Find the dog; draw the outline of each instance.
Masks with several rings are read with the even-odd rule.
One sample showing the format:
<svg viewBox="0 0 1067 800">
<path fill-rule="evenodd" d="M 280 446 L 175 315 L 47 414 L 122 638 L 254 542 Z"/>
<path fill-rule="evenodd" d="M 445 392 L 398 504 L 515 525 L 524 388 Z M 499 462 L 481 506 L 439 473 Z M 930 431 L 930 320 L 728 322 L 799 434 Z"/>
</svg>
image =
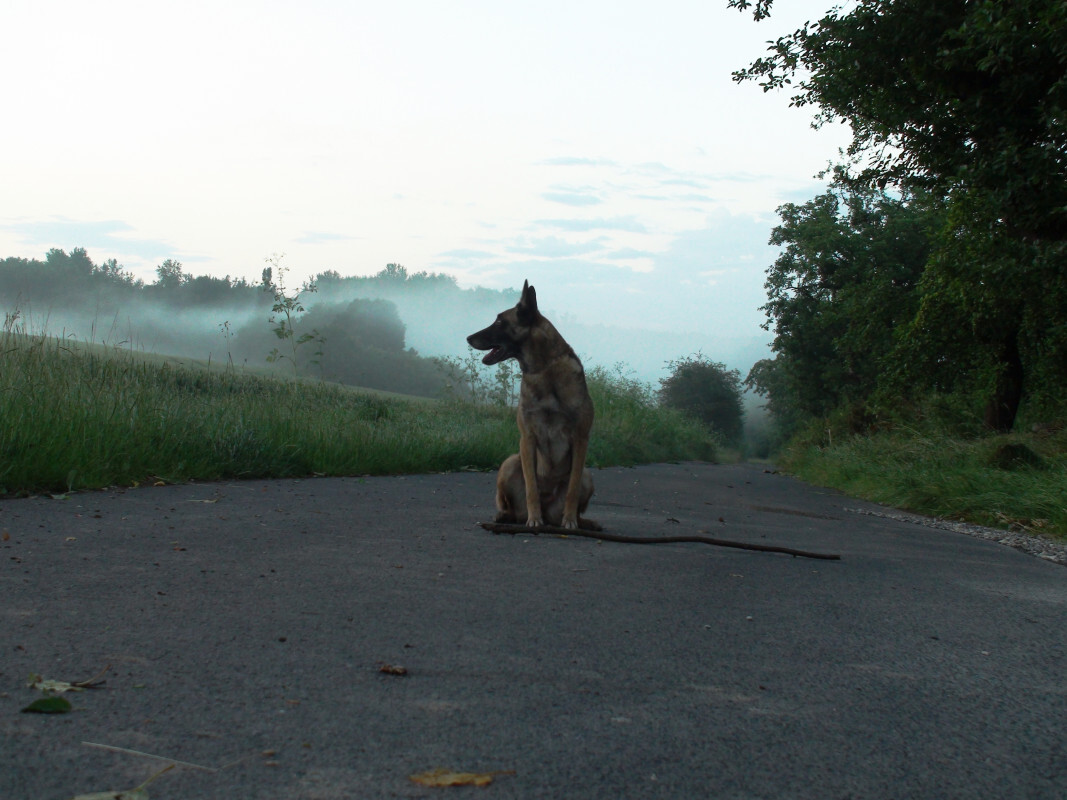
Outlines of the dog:
<svg viewBox="0 0 1067 800">
<path fill-rule="evenodd" d="M 467 337 L 468 345 L 477 350 L 489 350 L 481 362 L 489 366 L 513 357 L 518 361 L 522 374 L 516 418 L 520 434 L 519 453 L 509 456 L 498 470 L 496 495 L 497 523 L 525 523 L 530 529 L 547 525 L 571 529 L 602 530 L 595 521 L 582 518 L 594 490 L 591 472 L 584 466 L 595 413 L 581 361 L 552 324 L 538 310 L 535 290 L 526 280 L 517 306 L 500 313 L 490 326 Z"/>
</svg>

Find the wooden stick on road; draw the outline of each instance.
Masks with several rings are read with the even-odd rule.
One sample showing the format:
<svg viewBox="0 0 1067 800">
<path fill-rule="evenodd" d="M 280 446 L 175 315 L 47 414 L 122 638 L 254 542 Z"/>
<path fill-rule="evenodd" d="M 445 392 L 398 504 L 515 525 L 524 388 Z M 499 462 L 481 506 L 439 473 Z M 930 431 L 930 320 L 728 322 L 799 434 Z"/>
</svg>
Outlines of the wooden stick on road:
<svg viewBox="0 0 1067 800">
<path fill-rule="evenodd" d="M 577 530 L 548 525 L 535 528 L 517 524 L 481 522 L 479 526 L 493 533 L 518 534 L 522 533 L 535 534 L 545 533 L 567 536 L 577 536 L 607 541 L 635 544 L 696 543 L 756 551 L 781 553 L 799 557 L 828 560 L 841 560 L 841 555 L 818 553 L 777 546 L 747 543 L 702 536 L 631 537 L 579 529 Z"/>
</svg>

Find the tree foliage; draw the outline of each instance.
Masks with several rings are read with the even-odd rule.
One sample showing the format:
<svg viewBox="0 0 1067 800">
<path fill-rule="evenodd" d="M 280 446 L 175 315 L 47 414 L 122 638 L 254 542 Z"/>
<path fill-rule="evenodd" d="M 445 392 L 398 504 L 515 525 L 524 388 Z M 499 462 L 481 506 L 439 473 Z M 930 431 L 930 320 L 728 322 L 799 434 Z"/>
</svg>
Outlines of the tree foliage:
<svg viewBox="0 0 1067 800">
<path fill-rule="evenodd" d="M 873 394 L 892 357 L 900 327 L 911 320 L 918 305 L 916 289 L 929 256 L 931 238 L 940 214 L 922 201 L 907 202 L 871 188 L 858 193 L 840 185 L 802 205 L 788 204 L 778 209 L 783 222 L 773 230 L 770 241 L 784 248 L 766 278 L 769 301 L 763 308 L 769 318 L 764 327 L 774 331 L 775 363 L 761 362 L 746 380 L 751 388 L 774 397 L 774 413 L 795 421 L 808 416 L 823 416 L 841 405 L 860 403 Z"/>
<path fill-rule="evenodd" d="M 837 9 L 772 44 L 767 55 L 734 75 L 737 80 L 758 80 L 766 90 L 787 86 L 803 72 L 790 101 L 796 106 L 818 105 L 817 125 L 840 119 L 851 124 L 853 139 L 849 153 L 868 159 L 857 177 L 879 186 L 894 185 L 948 195 L 961 191 L 981 194 L 993 219 L 1002 219 L 1009 233 L 1020 237 L 1064 241 L 1067 237 L 1067 27 L 1067 3 L 1058 0 L 861 0 Z M 757 4 L 756 15 L 769 13 L 770 2 Z M 732 0 L 730 6 L 749 6 Z"/>
<path fill-rule="evenodd" d="M 925 390 L 986 392 L 985 422 L 992 430 L 1010 430 L 1023 401 L 1053 394 L 1067 346 L 1067 91 L 1067 4 L 1059 0 L 950 0 L 933 4 L 914 0 L 856 0 L 772 43 L 767 55 L 735 74 L 735 80 L 756 80 L 767 90 L 791 87 L 793 106 L 817 106 L 816 126 L 839 120 L 851 124 L 850 162 L 837 171 L 835 185 L 862 199 L 890 188 L 924 218 L 925 258 L 921 263 L 878 247 L 876 229 L 866 255 L 851 259 L 853 305 L 818 270 L 834 262 L 835 242 L 824 237 L 846 234 L 843 226 L 826 223 L 834 213 L 826 196 L 796 215 L 796 207 L 785 206 L 779 235 L 799 232 L 820 249 L 772 268 L 767 311 L 776 325 L 776 365 L 764 365 L 749 377 L 756 385 L 811 389 L 820 378 L 828 388 L 821 399 L 800 391 L 796 409 L 812 414 L 868 394 L 872 385 L 861 366 L 876 365 L 893 376 L 898 394 Z M 728 0 L 728 6 L 752 10 L 757 20 L 769 15 L 773 0 Z M 879 277 L 908 261 L 907 292 L 891 278 L 887 298 Z M 795 295 L 778 278 L 800 278 Z M 814 285 L 805 273 L 808 266 L 820 277 Z M 824 294 L 809 294 L 815 284 Z M 874 380 L 885 391 L 889 382 Z"/>
<path fill-rule="evenodd" d="M 741 382 L 740 373 L 736 370 L 729 370 L 721 363 L 711 361 L 698 353 L 668 363 L 669 376 L 660 380 L 659 398 L 662 405 L 682 411 L 709 425 L 722 436 L 724 441 L 731 444 L 738 443 L 742 435 L 743 414 Z"/>
</svg>

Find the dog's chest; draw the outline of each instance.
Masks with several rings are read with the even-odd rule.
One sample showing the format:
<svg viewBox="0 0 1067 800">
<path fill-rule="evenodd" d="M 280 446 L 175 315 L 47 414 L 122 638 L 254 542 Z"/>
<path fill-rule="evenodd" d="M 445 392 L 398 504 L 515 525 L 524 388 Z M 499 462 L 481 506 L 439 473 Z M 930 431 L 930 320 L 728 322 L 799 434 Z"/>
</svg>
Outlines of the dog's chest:
<svg viewBox="0 0 1067 800">
<path fill-rule="evenodd" d="M 587 394 L 583 391 L 560 391 L 560 386 L 551 381 L 535 380 L 524 380 L 520 393 L 520 405 L 519 410 L 525 430 L 532 434 L 541 457 L 541 466 L 546 468 L 549 464 L 560 466 L 569 464 L 573 441 L 578 432 L 582 401 Z"/>
<path fill-rule="evenodd" d="M 531 397 L 525 392 L 520 404 L 520 412 L 523 416 L 526 427 L 536 434 L 539 439 L 546 437 L 568 438 L 573 435 L 575 417 L 571 409 L 567 408 L 557 395 L 550 393 Z"/>
<path fill-rule="evenodd" d="M 569 466 L 575 427 L 573 419 L 559 410 L 549 411 L 542 409 L 530 422 L 536 443 L 536 448 L 539 454 L 539 472 L 547 472 L 551 464 L 551 469 Z"/>
</svg>

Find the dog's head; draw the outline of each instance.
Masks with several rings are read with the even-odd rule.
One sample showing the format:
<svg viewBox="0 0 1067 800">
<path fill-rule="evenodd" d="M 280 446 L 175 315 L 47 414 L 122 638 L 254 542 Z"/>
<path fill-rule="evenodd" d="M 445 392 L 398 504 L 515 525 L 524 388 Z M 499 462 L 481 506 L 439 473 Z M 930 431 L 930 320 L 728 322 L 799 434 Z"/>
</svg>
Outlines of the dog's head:
<svg viewBox="0 0 1067 800">
<path fill-rule="evenodd" d="M 523 345 L 529 337 L 530 329 L 540 317 L 537 306 L 535 289 L 525 281 L 519 302 L 512 308 L 500 313 L 490 326 L 467 337 L 468 343 L 473 349 L 490 351 L 481 359 L 484 364 L 491 365 L 510 358 L 518 358 L 521 354 Z"/>
</svg>

